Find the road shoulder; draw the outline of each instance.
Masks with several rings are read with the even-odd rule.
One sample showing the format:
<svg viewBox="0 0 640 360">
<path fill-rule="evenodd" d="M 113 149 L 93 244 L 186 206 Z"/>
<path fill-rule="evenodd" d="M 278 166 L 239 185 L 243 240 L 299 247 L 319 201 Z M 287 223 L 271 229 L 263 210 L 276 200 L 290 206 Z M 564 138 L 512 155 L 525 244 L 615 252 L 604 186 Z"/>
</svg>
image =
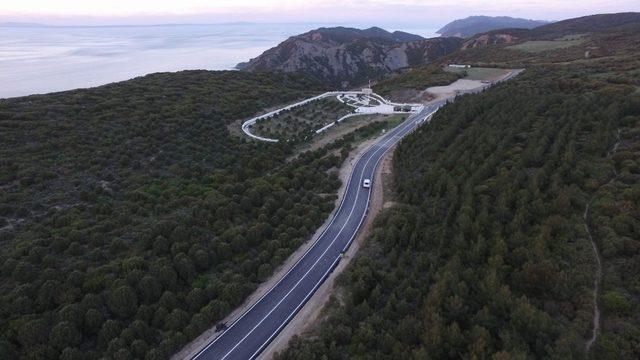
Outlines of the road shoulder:
<svg viewBox="0 0 640 360">
<path fill-rule="evenodd" d="M 259 360 L 273 359 L 276 353 L 284 350 L 291 339 L 313 329 L 321 321 L 321 312 L 334 293 L 337 279 L 349 265 L 362 245 L 364 241 L 370 234 L 375 218 L 385 206 L 390 196 L 386 189 L 390 189 L 389 184 L 392 176 L 391 172 L 394 146 L 385 154 L 376 170 L 373 186 L 373 191 L 369 208 L 369 212 L 355 240 L 349 248 L 338 265 L 297 314 L 257 358 Z M 358 149 L 357 153 L 361 153 L 366 147 Z"/>
<path fill-rule="evenodd" d="M 230 325 L 246 311 L 276 284 L 286 273 L 306 252 L 311 247 L 334 216 L 344 195 L 345 191 L 353 166 L 361 154 L 379 138 L 375 137 L 359 144 L 355 149 L 350 152 L 349 156 L 343 163 L 338 171 L 338 175 L 342 184 L 339 190 L 334 209 L 324 222 L 309 239 L 292 254 L 285 262 L 280 265 L 269 279 L 261 284 L 243 303 L 220 322 Z M 188 344 L 180 351 L 175 354 L 170 358 L 174 360 L 188 359 L 192 358 L 201 350 L 220 335 L 222 331 L 216 332 L 214 325 Z M 272 343 L 278 342 L 280 338 L 298 318 L 297 315 L 291 322 Z M 312 303 L 320 291 L 327 284 L 325 282 L 307 304 Z M 334 275 L 344 265 L 340 264 L 336 270 L 329 278 L 332 282 Z M 380 192 L 376 187 L 373 198 Z M 301 314 L 307 308 L 306 304 L 301 311 Z M 266 354 L 271 346 L 269 346 L 263 354 Z M 353 244 L 349 251 L 354 248 Z M 367 219 L 372 218 L 371 214 Z M 347 263 L 343 260 L 341 263 Z"/>
</svg>

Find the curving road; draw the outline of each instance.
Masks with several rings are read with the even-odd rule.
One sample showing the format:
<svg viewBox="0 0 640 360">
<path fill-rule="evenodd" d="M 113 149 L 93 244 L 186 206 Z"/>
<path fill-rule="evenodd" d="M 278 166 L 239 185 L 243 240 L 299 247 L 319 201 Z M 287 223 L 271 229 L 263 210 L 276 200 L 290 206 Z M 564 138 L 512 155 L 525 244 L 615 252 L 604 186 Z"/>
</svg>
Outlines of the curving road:
<svg viewBox="0 0 640 360">
<path fill-rule="evenodd" d="M 421 112 L 412 115 L 402 123 L 382 137 L 362 154 L 354 166 L 341 203 L 333 218 L 315 242 L 290 270 L 261 298 L 232 324 L 228 329 L 197 354 L 194 359 L 204 360 L 221 359 L 253 359 L 267 346 L 308 300 L 340 261 L 343 253 L 350 245 L 367 214 L 372 189 L 362 187 L 363 180 L 367 178 L 373 179 L 376 168 L 382 156 L 402 138 L 437 110 L 443 103 L 426 106 Z"/>
<path fill-rule="evenodd" d="M 382 137 L 359 157 L 353 169 L 341 203 L 334 216 L 313 245 L 271 289 L 243 314 L 224 332 L 192 358 L 200 360 L 227 359 L 255 359 L 288 323 L 314 293 L 341 260 L 342 254 L 350 245 L 367 214 L 372 188 L 364 188 L 361 183 L 367 178 L 374 180 L 374 175 L 379 162 L 386 152 L 407 134 L 427 119 L 442 106 L 456 97 L 452 96 L 437 101 L 425 106 L 420 112 L 411 115 L 401 124 Z M 523 70 L 514 70 L 498 82 L 509 80 Z M 488 84 L 463 93 L 474 93 L 482 91 L 491 85 Z"/>
</svg>

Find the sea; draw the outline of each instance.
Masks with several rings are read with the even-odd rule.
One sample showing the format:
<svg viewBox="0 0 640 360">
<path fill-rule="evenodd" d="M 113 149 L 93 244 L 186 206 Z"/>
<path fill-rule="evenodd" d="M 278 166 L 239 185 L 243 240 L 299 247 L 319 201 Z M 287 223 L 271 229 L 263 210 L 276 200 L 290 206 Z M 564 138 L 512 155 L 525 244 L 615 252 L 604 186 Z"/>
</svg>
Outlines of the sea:
<svg viewBox="0 0 640 360">
<path fill-rule="evenodd" d="M 323 26 L 334 26 L 330 24 L 268 24 L 233 23 L 229 24 L 195 24 L 139 26 L 74 26 L 0 25 L 0 98 L 5 98 L 91 87 L 129 79 L 151 73 L 195 69 L 218 70 L 232 70 L 238 63 L 247 61 L 292 36 Z M 435 29 L 406 26 L 393 26 L 386 29 L 407 31 L 427 37 L 436 37 Z"/>
</svg>

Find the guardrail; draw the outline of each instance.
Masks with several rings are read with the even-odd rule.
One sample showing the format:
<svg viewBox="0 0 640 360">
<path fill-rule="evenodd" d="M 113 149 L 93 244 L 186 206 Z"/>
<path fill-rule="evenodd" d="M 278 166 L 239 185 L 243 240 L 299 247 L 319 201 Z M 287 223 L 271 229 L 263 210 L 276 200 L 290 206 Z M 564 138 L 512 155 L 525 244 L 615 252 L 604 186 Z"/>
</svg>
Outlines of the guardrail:
<svg viewBox="0 0 640 360">
<path fill-rule="evenodd" d="M 267 119 L 279 115 L 282 111 L 286 111 L 309 103 L 314 101 L 333 96 L 339 97 L 341 95 L 367 95 L 381 102 L 382 104 L 392 106 L 411 106 L 414 113 L 419 112 L 423 109 L 424 105 L 417 103 L 396 103 L 389 100 L 376 93 L 366 93 L 362 91 L 331 91 L 298 102 L 270 112 L 255 117 L 245 121 L 242 125 L 243 132 L 248 136 L 257 140 L 269 142 L 279 142 L 279 140 L 270 138 L 262 137 L 251 133 L 250 127 L 260 120 Z M 354 116 L 373 114 L 371 113 L 351 113 L 317 130 L 316 133 L 320 133 L 328 129 L 347 118 Z M 466 94 L 480 93 L 493 84 L 483 84 L 481 87 L 468 90 L 461 90 L 456 93 L 456 96 Z M 525 69 L 518 69 L 501 79 L 494 82 L 499 83 L 510 79 L 520 74 Z M 407 113 L 402 111 L 397 112 L 395 111 L 392 113 Z"/>
<path fill-rule="evenodd" d="M 331 123 L 315 131 L 317 135 L 318 134 L 321 133 L 327 130 L 337 124 L 351 117 L 359 116 L 372 115 L 376 113 L 369 113 L 361 112 L 359 113 L 353 113 L 346 115 Z M 419 108 L 412 112 L 400 111 L 395 111 L 391 113 L 395 114 L 399 114 L 418 113 L 423 110 L 424 106 L 420 104 L 420 108 Z"/>
<path fill-rule="evenodd" d="M 322 99 L 327 97 L 345 95 L 351 94 L 356 95 L 367 95 L 380 101 L 385 105 L 396 106 L 404 106 L 409 105 L 413 107 L 418 107 L 423 105 L 421 104 L 406 104 L 394 103 L 375 93 L 368 94 L 361 91 L 333 91 L 331 92 L 326 92 L 317 96 L 303 100 L 276 110 L 257 116 L 243 122 L 242 127 L 243 132 L 248 136 L 257 140 L 269 142 L 279 142 L 278 139 L 267 138 L 251 133 L 250 127 L 260 120 L 267 119 L 278 115 L 283 111 L 287 111 L 300 106 L 305 105 L 311 102 Z M 321 129 L 317 130 L 316 133 L 324 131 L 339 122 L 345 119 L 347 117 L 344 117 L 335 122 L 327 125 Z M 355 113 L 359 115 L 367 115 L 365 114 Z"/>
</svg>

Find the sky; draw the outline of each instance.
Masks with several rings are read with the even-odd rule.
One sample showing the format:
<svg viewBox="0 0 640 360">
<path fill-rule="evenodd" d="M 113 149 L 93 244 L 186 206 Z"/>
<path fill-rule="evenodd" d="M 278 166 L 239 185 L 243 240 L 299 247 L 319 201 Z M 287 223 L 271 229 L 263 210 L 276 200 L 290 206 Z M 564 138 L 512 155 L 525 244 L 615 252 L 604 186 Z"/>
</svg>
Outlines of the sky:
<svg viewBox="0 0 640 360">
<path fill-rule="evenodd" d="M 352 23 L 383 24 L 400 23 L 442 25 L 452 20 L 472 15 L 501 15 L 546 20 L 558 20 L 592 14 L 631 11 L 640 11 L 640 0 L 538 0 L 348 0 L 118 0 L 1 0 L 0 5 L 0 22 L 32 22 L 59 25 L 118 25 L 184 23 L 256 22 L 265 23 Z"/>
</svg>

